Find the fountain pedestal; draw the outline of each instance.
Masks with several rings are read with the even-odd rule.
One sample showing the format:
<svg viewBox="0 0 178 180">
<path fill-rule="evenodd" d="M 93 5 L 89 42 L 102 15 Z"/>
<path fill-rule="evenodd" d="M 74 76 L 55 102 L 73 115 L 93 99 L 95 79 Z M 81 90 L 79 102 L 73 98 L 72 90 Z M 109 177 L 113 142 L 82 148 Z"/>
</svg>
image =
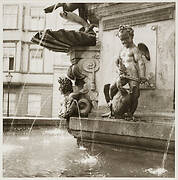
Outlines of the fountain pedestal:
<svg viewBox="0 0 178 180">
<path fill-rule="evenodd" d="M 92 110 L 96 109 L 98 105 L 98 89 L 97 82 L 98 80 L 97 73 L 99 69 L 100 65 L 100 50 L 99 46 L 86 46 L 84 47 L 79 47 L 71 48 L 70 53 L 70 60 L 76 59 L 78 60 L 77 64 L 79 68 L 80 72 L 86 76 L 85 81 L 88 93 L 86 94 L 89 96 L 93 106 Z"/>
<path fill-rule="evenodd" d="M 167 145 L 168 140 L 173 126 L 173 119 L 168 122 L 148 121 L 142 122 L 144 121 L 136 121 L 138 122 L 128 121 L 130 122 L 120 119 L 95 118 L 82 118 L 82 119 L 71 117 L 69 125 L 70 133 L 76 138 L 83 141 L 82 143 L 86 142 L 95 143 L 105 144 L 117 146 L 122 146 L 131 147 L 148 150 L 164 151 Z M 169 152 L 173 153 L 175 149 L 175 133 L 174 131 L 170 140 Z M 82 132 L 82 137 L 81 135 Z"/>
<path fill-rule="evenodd" d="M 79 67 L 82 73 L 86 75 L 86 81 L 88 89 L 88 94 L 92 102 L 93 106 L 92 113 L 89 114 L 89 118 L 81 118 L 71 117 L 69 124 L 69 131 L 77 140 L 89 143 L 96 143 L 107 144 L 116 146 L 120 146 L 135 147 L 140 149 L 144 149 L 160 151 L 164 151 L 167 145 L 170 133 L 174 123 L 174 113 L 170 113 L 166 114 L 161 112 L 161 113 L 154 114 L 153 112 L 146 113 L 146 111 L 140 113 L 136 112 L 135 116 L 138 120 L 137 122 L 129 121 L 129 122 L 122 119 L 113 119 L 101 118 L 101 114 L 107 109 L 103 107 L 98 107 L 98 97 L 99 93 L 104 88 L 100 86 L 101 77 L 99 76 L 100 60 L 100 48 L 96 46 L 97 47 L 78 47 L 71 49 L 70 55 L 70 59 L 79 59 L 77 64 Z M 173 133 L 170 141 L 169 152 L 174 152 L 175 148 L 175 134 Z"/>
<path fill-rule="evenodd" d="M 82 48 L 84 47 L 75 48 L 71 54 L 71 58 L 76 57 L 82 58 L 79 62 L 83 68 L 83 72 L 88 73 L 88 83 L 90 87 L 90 91 L 93 96 L 93 104 L 98 104 L 97 114 L 94 114 L 88 118 L 70 118 L 69 128 L 74 137 L 81 139 L 80 132 L 82 132 L 83 141 L 93 142 L 117 145 L 134 146 L 146 149 L 154 149 L 165 150 L 171 131 L 171 129 L 174 125 L 174 120 L 175 116 L 173 112 L 175 111 L 175 71 L 174 73 L 175 65 L 175 20 L 174 16 L 175 10 L 175 3 L 169 3 L 156 4 L 150 3 L 121 3 L 113 4 L 106 3 L 102 4 L 93 4 L 88 6 L 90 16 L 95 15 L 99 20 L 99 39 L 101 46 L 100 53 L 102 58 L 100 60 L 100 66 L 93 70 L 92 63 L 86 66 L 89 70 L 89 72 L 86 71 L 82 64 L 86 64 L 86 60 L 95 57 L 89 53 L 90 47 Z M 104 108 L 106 108 L 106 102 L 104 96 L 103 89 L 104 85 L 112 82 L 116 76 L 115 71 L 115 61 L 122 46 L 117 36 L 118 28 L 122 24 L 127 24 L 132 26 L 134 30 L 134 41 L 137 46 L 139 43 L 143 43 L 148 47 L 150 54 L 150 61 L 146 63 L 146 77 L 149 77 L 150 81 L 150 87 L 142 86 L 141 89 L 138 106 L 136 113 L 140 112 L 140 121 L 134 122 L 115 119 L 105 119 L 96 117 L 100 112 L 104 113 Z M 169 151 L 174 151 L 175 136 L 173 133 L 170 143 Z M 167 119 L 166 113 L 172 113 L 172 116 Z M 152 115 L 156 113 L 159 112 L 163 115 Z M 92 81 L 92 77 L 96 77 L 96 79 Z M 100 76 L 97 80 L 97 73 Z M 148 117 L 144 117 L 146 112 Z M 91 47 L 94 49 L 97 47 Z M 97 71 L 99 68 L 99 74 Z"/>
</svg>

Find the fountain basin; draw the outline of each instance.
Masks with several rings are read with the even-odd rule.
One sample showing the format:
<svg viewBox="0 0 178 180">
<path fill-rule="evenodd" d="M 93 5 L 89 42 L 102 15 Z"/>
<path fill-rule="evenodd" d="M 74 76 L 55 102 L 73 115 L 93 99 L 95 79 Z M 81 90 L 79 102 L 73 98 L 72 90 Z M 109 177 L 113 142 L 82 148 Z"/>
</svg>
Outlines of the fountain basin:
<svg viewBox="0 0 178 180">
<path fill-rule="evenodd" d="M 29 128 L 23 127 L 11 128 L 11 131 L 4 131 L 3 134 L 3 178 L 42 178 L 46 177 L 50 178 L 82 177 L 156 177 L 159 175 L 148 172 L 155 169 L 161 165 L 163 154 L 158 152 L 143 151 L 138 149 L 134 149 L 121 147 L 113 147 L 101 144 L 93 144 L 91 149 L 89 148 L 81 148 L 74 137 L 67 132 L 66 128 L 60 127 L 47 126 L 39 127 L 37 126 L 33 128 L 29 135 Z M 162 177 L 175 177 L 175 158 L 174 154 L 169 154 L 167 157 L 165 167 L 166 173 L 162 174 Z"/>
<path fill-rule="evenodd" d="M 62 125 L 60 124 L 64 125 L 66 124 L 66 120 L 61 118 L 52 118 L 36 117 L 3 117 L 3 128 L 7 128 L 11 126 L 12 122 L 13 124 L 13 126 L 31 126 L 34 121 L 33 127 L 34 126 L 51 126 Z"/>
<path fill-rule="evenodd" d="M 160 151 L 164 152 L 167 144 L 172 127 L 174 121 L 167 122 L 147 121 L 149 122 L 135 121 L 137 122 L 122 120 L 124 119 L 118 119 L 96 118 L 80 118 L 82 119 L 71 117 L 69 124 L 70 133 L 76 138 L 80 141 L 82 136 L 82 142 L 92 142 L 96 143 L 107 144 L 117 146 L 123 146 L 156 151 Z M 174 153 L 175 149 L 175 132 L 173 132 L 170 142 L 169 153 Z"/>
</svg>

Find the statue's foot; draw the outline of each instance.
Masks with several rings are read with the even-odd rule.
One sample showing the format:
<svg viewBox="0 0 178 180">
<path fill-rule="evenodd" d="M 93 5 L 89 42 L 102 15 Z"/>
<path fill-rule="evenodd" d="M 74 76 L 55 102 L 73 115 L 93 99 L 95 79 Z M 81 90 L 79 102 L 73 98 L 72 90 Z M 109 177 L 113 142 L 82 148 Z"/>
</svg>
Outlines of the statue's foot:
<svg viewBox="0 0 178 180">
<path fill-rule="evenodd" d="M 133 122 L 139 121 L 133 116 L 129 116 L 125 117 L 125 120 L 128 121 L 135 121 Z"/>
<path fill-rule="evenodd" d="M 111 112 L 110 115 L 109 114 L 108 118 L 115 119 L 115 117 Z"/>
<path fill-rule="evenodd" d="M 133 120 L 132 117 L 125 117 L 125 120 L 128 121 L 132 121 Z"/>
<path fill-rule="evenodd" d="M 115 119 L 117 119 L 121 120 L 125 119 L 125 117 L 121 115 L 117 115 L 116 117 L 115 115 Z"/>
<path fill-rule="evenodd" d="M 137 119 L 137 118 L 133 116 L 132 119 L 134 122 L 140 121 Z"/>
</svg>

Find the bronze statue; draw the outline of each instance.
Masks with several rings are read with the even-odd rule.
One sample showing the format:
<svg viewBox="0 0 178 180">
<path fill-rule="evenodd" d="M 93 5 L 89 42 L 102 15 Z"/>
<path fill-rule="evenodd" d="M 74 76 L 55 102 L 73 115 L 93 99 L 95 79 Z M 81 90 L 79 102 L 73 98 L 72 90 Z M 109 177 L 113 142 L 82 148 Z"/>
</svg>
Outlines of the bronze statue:
<svg viewBox="0 0 178 180">
<path fill-rule="evenodd" d="M 82 89 L 80 90 L 74 91 L 73 88 L 72 82 L 69 78 L 65 77 L 59 77 L 58 81 L 59 83 L 59 90 L 64 97 L 64 109 L 59 112 L 59 116 L 65 118 L 67 121 L 68 124 L 69 122 L 70 117 L 87 117 L 91 110 L 92 106 L 89 96 L 87 96 L 86 92 L 82 91 Z"/>
<path fill-rule="evenodd" d="M 56 31 L 49 29 L 44 30 L 37 33 L 32 37 L 31 41 L 36 44 L 44 47 L 55 52 L 63 52 L 67 53 L 69 52 L 71 48 L 78 46 L 95 46 L 96 44 L 96 34 L 93 29 L 96 25 L 97 21 L 89 18 L 87 15 L 87 11 L 85 7 L 86 3 L 58 3 L 54 5 L 44 9 L 45 13 L 50 13 L 54 10 L 60 7 L 63 7 L 63 12 L 60 13 L 60 16 L 72 22 L 74 22 L 81 25 L 82 27 L 78 30 L 80 31 L 68 30 L 60 29 Z M 77 9 L 79 9 L 79 16 L 72 12 Z M 89 21 L 87 20 L 90 19 Z"/>
<path fill-rule="evenodd" d="M 136 46 L 133 41 L 134 33 L 134 31 L 130 26 L 126 25 L 120 25 L 119 30 L 117 35 L 120 39 L 123 46 L 116 61 L 116 65 L 118 70 L 119 75 L 116 81 L 111 85 L 109 84 L 105 85 L 104 90 L 105 98 L 107 103 L 110 108 L 110 113 L 108 114 L 102 115 L 105 116 L 109 115 L 110 117 L 114 116 L 116 118 L 124 118 L 126 112 L 127 114 L 128 119 L 133 119 L 133 115 L 135 111 L 137 108 L 138 103 L 138 99 L 140 95 L 140 91 L 139 87 L 140 83 L 145 83 L 147 80 L 145 76 L 146 69 L 143 56 L 150 60 L 149 52 L 147 48 L 145 52 L 145 49 L 142 47 L 147 47 L 143 44 L 139 45 L 141 48 Z M 122 87 L 126 85 L 127 83 L 129 86 L 129 91 Z"/>
<path fill-rule="evenodd" d="M 63 9 L 63 12 L 60 13 L 60 16 L 63 18 L 75 23 L 82 25 L 84 28 L 84 32 L 86 32 L 86 33 L 93 29 L 94 26 L 97 26 L 91 23 L 93 22 L 88 23 L 88 17 L 86 12 L 85 3 L 57 3 L 57 4 L 50 6 L 44 9 L 45 13 L 50 13 L 54 11 L 56 9 L 60 7 L 64 8 Z M 76 14 L 72 12 L 75 10 L 78 9 L 79 11 L 79 16 Z"/>
</svg>

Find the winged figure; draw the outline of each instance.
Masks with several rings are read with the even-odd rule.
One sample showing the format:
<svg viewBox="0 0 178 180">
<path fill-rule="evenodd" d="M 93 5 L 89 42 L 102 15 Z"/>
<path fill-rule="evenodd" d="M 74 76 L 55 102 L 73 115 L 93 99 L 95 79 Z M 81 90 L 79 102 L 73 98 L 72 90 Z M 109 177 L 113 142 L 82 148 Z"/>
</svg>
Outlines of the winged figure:
<svg viewBox="0 0 178 180">
<path fill-rule="evenodd" d="M 138 99 L 140 95 L 140 89 L 139 87 L 141 83 L 145 83 L 147 80 L 145 76 L 146 72 L 145 59 L 150 61 L 150 55 L 149 51 L 147 47 L 144 43 L 139 43 L 137 47 L 133 42 L 134 32 L 134 31 L 131 26 L 127 25 L 120 25 L 118 34 L 116 35 L 119 37 L 122 44 L 122 48 L 116 61 L 116 66 L 118 70 L 118 74 L 119 74 L 116 80 L 113 84 L 107 84 L 104 86 L 104 90 L 105 98 L 107 103 L 110 108 L 110 112 L 106 114 L 103 115 L 103 117 L 108 116 L 118 118 L 122 118 L 126 114 L 129 120 L 133 119 L 134 112 L 136 111 L 138 104 Z M 127 84 L 129 85 L 129 89 L 127 89 L 123 87 Z"/>
</svg>

